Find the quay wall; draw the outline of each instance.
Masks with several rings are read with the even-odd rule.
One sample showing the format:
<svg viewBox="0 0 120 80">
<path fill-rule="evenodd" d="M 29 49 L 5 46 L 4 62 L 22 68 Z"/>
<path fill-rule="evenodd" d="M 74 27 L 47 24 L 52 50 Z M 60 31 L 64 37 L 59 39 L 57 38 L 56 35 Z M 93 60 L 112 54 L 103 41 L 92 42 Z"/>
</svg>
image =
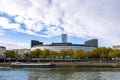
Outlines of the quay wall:
<svg viewBox="0 0 120 80">
<path fill-rule="evenodd" d="M 55 64 L 55 68 L 120 68 L 120 62 L 113 62 L 115 63 L 111 62 L 106 63 L 102 62 L 101 63 L 95 62 L 54 62 Z M 10 67 L 10 63 L 0 63 L 0 67 Z"/>
</svg>

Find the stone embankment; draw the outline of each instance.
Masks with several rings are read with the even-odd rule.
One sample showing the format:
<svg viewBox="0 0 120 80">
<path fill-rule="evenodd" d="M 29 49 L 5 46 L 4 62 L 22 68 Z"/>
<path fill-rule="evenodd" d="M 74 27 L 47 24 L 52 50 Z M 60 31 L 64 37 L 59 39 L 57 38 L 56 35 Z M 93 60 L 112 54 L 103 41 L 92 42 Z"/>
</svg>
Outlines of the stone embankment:
<svg viewBox="0 0 120 80">
<path fill-rule="evenodd" d="M 120 68 L 120 62 L 54 62 L 56 66 L 56 68 Z M 10 63 L 0 63 L 0 67 L 10 67 Z"/>
<path fill-rule="evenodd" d="M 91 62 L 77 62 L 69 63 L 71 62 L 67 63 L 69 62 L 63 62 L 65 63 L 61 62 L 59 63 L 55 63 L 56 65 L 56 67 L 61 68 L 120 68 L 120 63 L 110 63 L 112 62 L 105 63 Z"/>
</svg>

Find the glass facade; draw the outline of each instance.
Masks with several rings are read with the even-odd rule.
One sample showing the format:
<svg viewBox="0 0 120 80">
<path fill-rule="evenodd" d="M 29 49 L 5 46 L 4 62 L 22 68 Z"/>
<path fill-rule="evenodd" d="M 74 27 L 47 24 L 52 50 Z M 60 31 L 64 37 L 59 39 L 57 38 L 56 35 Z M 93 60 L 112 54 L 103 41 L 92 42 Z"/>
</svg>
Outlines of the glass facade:
<svg viewBox="0 0 120 80">
<path fill-rule="evenodd" d="M 42 50 L 47 49 L 57 51 L 71 49 L 75 50 L 73 51 L 81 49 L 85 51 L 90 51 L 96 48 L 97 47 L 87 46 L 81 46 L 83 45 L 79 46 L 51 46 L 47 45 L 49 46 L 45 45 L 38 45 L 40 46 L 35 46 L 31 48 L 31 50 L 40 49 Z"/>
</svg>

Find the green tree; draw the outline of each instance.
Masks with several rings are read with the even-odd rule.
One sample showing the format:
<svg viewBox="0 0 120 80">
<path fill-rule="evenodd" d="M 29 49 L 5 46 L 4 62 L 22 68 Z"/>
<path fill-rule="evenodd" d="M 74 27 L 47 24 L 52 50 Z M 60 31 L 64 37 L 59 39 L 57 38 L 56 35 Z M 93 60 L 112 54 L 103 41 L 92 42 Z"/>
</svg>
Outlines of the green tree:
<svg viewBox="0 0 120 80">
<path fill-rule="evenodd" d="M 44 49 L 43 52 L 43 56 L 42 54 L 43 58 L 49 58 L 50 56 L 50 50 L 48 49 Z"/>
<path fill-rule="evenodd" d="M 71 49 L 67 49 L 66 52 L 67 56 L 69 56 L 73 57 L 74 53 L 75 52 Z"/>
<path fill-rule="evenodd" d="M 25 58 L 30 58 L 30 54 L 28 53 L 24 53 L 23 56 Z"/>
<path fill-rule="evenodd" d="M 57 55 L 57 51 L 55 51 L 51 50 L 50 53 L 49 57 L 52 58 L 53 58 L 57 57 L 58 53 Z"/>
<path fill-rule="evenodd" d="M 120 50 L 113 50 L 109 52 L 108 58 L 112 58 L 110 59 L 115 58 L 119 58 L 120 56 Z"/>
<path fill-rule="evenodd" d="M 116 58 L 117 56 L 117 55 L 116 51 L 111 51 L 110 53 L 109 51 L 108 57 L 112 59 L 112 58 Z"/>
<path fill-rule="evenodd" d="M 17 55 L 19 55 L 12 50 L 6 50 L 6 52 L 4 53 L 7 59 L 8 58 L 17 58 Z"/>
<path fill-rule="evenodd" d="M 115 50 L 117 54 L 117 57 L 120 57 L 120 50 Z"/>
<path fill-rule="evenodd" d="M 62 50 L 60 51 L 59 52 L 59 56 L 63 58 L 65 58 L 67 56 L 66 52 L 67 54 L 66 50 Z"/>
<path fill-rule="evenodd" d="M 80 49 L 81 50 L 76 50 L 74 54 L 74 58 L 79 59 L 85 58 L 85 53 L 84 55 L 85 52 L 84 51 Z"/>
<path fill-rule="evenodd" d="M 84 55 L 84 57 L 88 59 L 91 58 L 92 58 L 91 51 L 88 51 L 84 52 L 85 57 Z"/>
<path fill-rule="evenodd" d="M 100 58 L 108 58 L 108 55 L 111 50 L 112 52 L 112 49 L 111 48 L 101 47 L 99 48 L 97 48 L 92 51 L 92 57 L 97 59 Z"/>
<path fill-rule="evenodd" d="M 40 49 L 36 49 L 32 51 L 30 51 L 29 56 L 32 58 L 39 58 L 40 56 L 41 54 L 42 56 L 42 51 Z"/>
</svg>

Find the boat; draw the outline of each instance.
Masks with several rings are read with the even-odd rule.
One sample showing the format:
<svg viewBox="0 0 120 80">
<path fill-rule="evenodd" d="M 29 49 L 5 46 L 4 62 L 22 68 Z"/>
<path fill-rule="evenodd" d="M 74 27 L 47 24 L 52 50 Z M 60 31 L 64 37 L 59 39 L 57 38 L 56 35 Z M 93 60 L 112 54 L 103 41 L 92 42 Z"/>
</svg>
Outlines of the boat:
<svg viewBox="0 0 120 80">
<path fill-rule="evenodd" d="M 11 63 L 11 67 L 14 68 L 54 68 L 55 66 L 55 64 L 50 62 L 48 63 L 25 63 L 17 62 L 13 62 L 15 63 Z"/>
</svg>

